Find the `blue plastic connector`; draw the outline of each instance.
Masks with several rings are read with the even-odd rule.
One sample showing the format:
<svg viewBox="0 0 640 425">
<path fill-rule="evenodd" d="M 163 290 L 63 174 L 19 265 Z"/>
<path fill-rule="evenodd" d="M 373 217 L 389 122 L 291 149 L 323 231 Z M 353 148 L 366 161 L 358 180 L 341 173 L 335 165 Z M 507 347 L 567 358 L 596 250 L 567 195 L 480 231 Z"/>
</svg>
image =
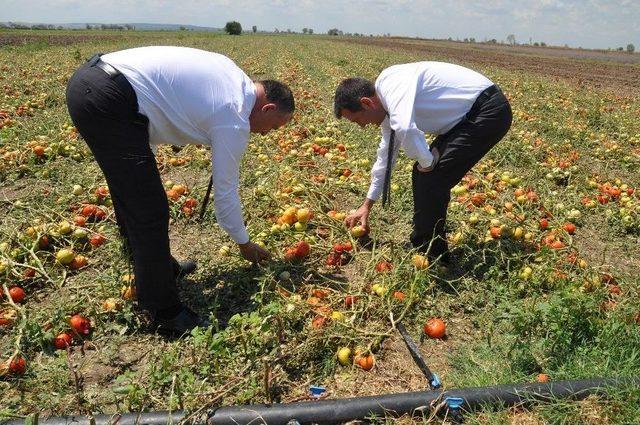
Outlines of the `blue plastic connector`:
<svg viewBox="0 0 640 425">
<path fill-rule="evenodd" d="M 313 386 L 313 385 L 309 387 L 312 397 L 319 397 L 324 393 L 326 392 L 326 388 L 318 386 Z"/>
<path fill-rule="evenodd" d="M 437 374 L 433 373 L 432 372 L 432 377 L 433 377 L 430 383 L 431 389 L 437 389 L 441 387 L 441 382 Z"/>
<path fill-rule="evenodd" d="M 464 402 L 464 398 L 454 397 L 446 397 L 445 400 L 444 400 L 450 410 L 455 412 L 459 411 Z"/>
</svg>

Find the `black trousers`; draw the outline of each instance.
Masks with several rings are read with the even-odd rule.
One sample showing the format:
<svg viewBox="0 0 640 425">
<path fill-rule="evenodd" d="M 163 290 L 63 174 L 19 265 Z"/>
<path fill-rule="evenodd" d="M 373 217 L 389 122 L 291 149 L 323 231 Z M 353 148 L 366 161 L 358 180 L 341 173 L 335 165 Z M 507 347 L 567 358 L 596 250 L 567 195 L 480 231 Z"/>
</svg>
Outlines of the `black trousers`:
<svg viewBox="0 0 640 425">
<path fill-rule="evenodd" d="M 169 207 L 154 155 L 150 149 L 147 117 L 139 113 L 136 95 L 132 87 L 122 74 L 112 77 L 94 65 L 98 57 L 94 57 L 77 70 L 68 82 L 66 94 L 68 109 L 74 124 L 90 148 L 107 181 L 121 234 L 126 239 L 134 265 L 134 272 L 139 306 L 153 313 L 157 310 L 176 307 L 179 303 L 174 274 L 168 234 L 169 216 Z"/>
<path fill-rule="evenodd" d="M 440 160 L 431 172 L 419 172 L 415 163 L 412 174 L 412 182 L 414 202 L 413 231 L 410 238 L 413 246 L 425 252 L 432 258 L 449 255 L 445 228 L 447 211 L 450 200 L 450 191 L 479 160 L 499 141 L 503 138 L 511 126 L 512 112 L 508 101 L 500 90 L 489 96 L 481 96 L 464 119 L 446 134 L 437 136 L 433 144 L 440 151 Z"/>
</svg>

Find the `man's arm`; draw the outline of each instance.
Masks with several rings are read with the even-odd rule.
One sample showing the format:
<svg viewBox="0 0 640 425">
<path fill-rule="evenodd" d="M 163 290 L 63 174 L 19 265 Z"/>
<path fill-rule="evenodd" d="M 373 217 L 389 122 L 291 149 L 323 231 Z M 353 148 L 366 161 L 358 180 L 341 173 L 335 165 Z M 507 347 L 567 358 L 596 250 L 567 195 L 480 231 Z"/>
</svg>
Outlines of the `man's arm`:
<svg viewBox="0 0 640 425">
<path fill-rule="evenodd" d="M 270 257 L 269 253 L 258 245 L 251 242 L 244 223 L 239 194 L 239 169 L 242 157 L 247 145 L 249 135 L 248 131 L 234 126 L 215 128 L 212 133 L 212 170 L 214 194 L 214 204 L 216 216 L 218 223 L 239 246 L 242 256 L 249 261 L 257 262 Z"/>
</svg>

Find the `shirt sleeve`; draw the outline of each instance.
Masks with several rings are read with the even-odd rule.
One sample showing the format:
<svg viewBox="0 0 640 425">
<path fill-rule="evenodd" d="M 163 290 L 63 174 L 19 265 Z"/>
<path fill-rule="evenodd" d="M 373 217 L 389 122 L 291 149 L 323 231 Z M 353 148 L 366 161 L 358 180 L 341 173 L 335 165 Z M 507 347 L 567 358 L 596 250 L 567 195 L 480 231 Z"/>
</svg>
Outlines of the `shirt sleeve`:
<svg viewBox="0 0 640 425">
<path fill-rule="evenodd" d="M 402 74 L 398 75 L 389 75 L 378 83 L 377 91 L 385 107 L 389 114 L 389 119 L 390 127 L 395 130 L 395 139 L 403 148 L 408 157 L 417 160 L 421 167 L 427 168 L 431 166 L 434 159 L 425 138 L 425 134 L 416 126 L 414 109 L 415 99 L 418 82 L 418 78 L 410 79 Z M 408 82 L 413 80 L 413 84 Z"/>
<path fill-rule="evenodd" d="M 249 237 L 244 224 L 239 193 L 239 167 L 249 139 L 249 130 L 236 126 L 225 126 L 223 127 L 215 127 L 212 131 L 212 169 L 215 213 L 218 223 L 229 235 L 235 242 L 241 244 L 249 241 Z"/>
<path fill-rule="evenodd" d="M 386 171 L 391 130 L 389 126 L 385 124 L 381 125 L 382 135 L 380 143 L 377 152 L 377 158 L 372 168 L 371 175 L 371 183 L 368 191 L 367 198 L 374 201 L 378 200 L 382 193 Z M 399 148 L 399 144 L 394 142 L 394 149 L 391 167 L 393 168 L 397 159 Z"/>
</svg>

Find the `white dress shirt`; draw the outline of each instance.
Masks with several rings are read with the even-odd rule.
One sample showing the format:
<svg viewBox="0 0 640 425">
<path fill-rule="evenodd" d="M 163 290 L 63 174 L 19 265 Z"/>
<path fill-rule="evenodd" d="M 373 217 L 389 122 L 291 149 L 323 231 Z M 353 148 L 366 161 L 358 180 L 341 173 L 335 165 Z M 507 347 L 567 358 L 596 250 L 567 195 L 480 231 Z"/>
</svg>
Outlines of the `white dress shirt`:
<svg viewBox="0 0 640 425">
<path fill-rule="evenodd" d="M 446 133 L 462 120 L 482 91 L 494 84 L 483 75 L 464 67 L 447 63 L 426 61 L 392 66 L 382 71 L 375 83 L 376 93 L 389 116 L 381 124 L 382 137 L 377 153 L 377 159 L 372 168 L 372 176 L 367 198 L 375 201 L 380 197 L 383 189 L 391 130 L 395 130 L 394 148 L 391 167 L 395 164 L 400 146 L 404 149 L 407 156 L 418 161 L 421 167 L 428 168 L 432 163 L 433 157 L 425 138 L 425 133 L 437 135 Z"/>
<path fill-rule="evenodd" d="M 184 47 L 153 46 L 125 50 L 103 55 L 101 59 L 121 72 L 131 84 L 137 96 L 140 112 L 149 118 L 149 143 L 153 145 L 168 143 L 173 145 L 202 144 L 211 145 L 215 212 L 218 223 L 236 243 L 246 243 L 249 239 L 243 220 L 239 192 L 239 166 L 248 143 L 250 133 L 249 116 L 256 101 L 256 87 L 250 78 L 230 59 L 220 54 Z"/>
</svg>

